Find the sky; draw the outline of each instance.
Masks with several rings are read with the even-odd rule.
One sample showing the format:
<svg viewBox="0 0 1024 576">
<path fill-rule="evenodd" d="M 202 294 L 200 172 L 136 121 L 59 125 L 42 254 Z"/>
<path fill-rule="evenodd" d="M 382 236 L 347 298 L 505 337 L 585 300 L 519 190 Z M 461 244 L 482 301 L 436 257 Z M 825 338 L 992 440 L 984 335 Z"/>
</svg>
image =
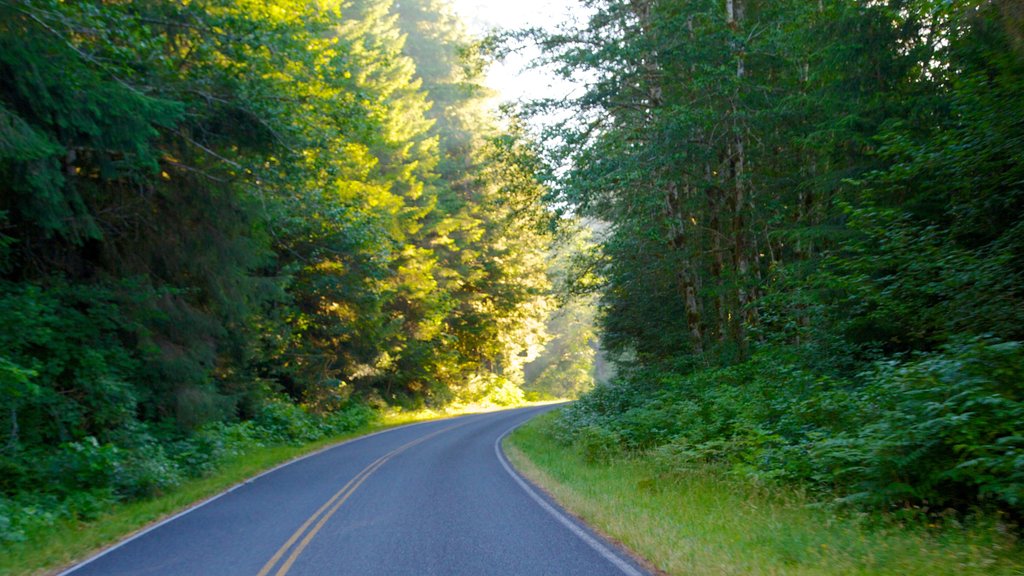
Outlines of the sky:
<svg viewBox="0 0 1024 576">
<path fill-rule="evenodd" d="M 582 11 L 576 0 L 452 0 L 453 7 L 474 34 L 481 36 L 496 28 L 509 30 L 528 27 L 545 27 L 551 29 Z M 540 70 L 528 70 L 529 63 L 539 54 L 535 48 L 531 52 L 510 55 L 504 62 L 495 64 L 490 70 L 487 83 L 500 94 L 499 99 L 505 101 L 563 96 L 574 89 L 572 85 Z"/>
</svg>

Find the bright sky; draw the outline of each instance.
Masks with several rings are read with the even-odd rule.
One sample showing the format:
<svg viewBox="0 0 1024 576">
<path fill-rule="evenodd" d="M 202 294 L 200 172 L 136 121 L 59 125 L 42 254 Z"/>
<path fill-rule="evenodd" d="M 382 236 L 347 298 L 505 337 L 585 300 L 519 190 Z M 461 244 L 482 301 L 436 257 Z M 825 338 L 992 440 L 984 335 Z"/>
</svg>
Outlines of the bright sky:
<svg viewBox="0 0 1024 576">
<path fill-rule="evenodd" d="M 452 0 L 453 7 L 474 34 L 481 36 L 496 28 L 508 30 L 530 27 L 544 27 L 550 29 L 567 20 L 574 14 L 582 14 L 582 9 L 576 0 Z M 490 71 L 487 84 L 500 93 L 500 100 L 507 101 L 562 96 L 574 89 L 571 85 L 540 70 L 527 70 L 530 63 L 539 53 L 535 50 L 530 53 L 510 55 L 503 63 L 495 64 Z"/>
</svg>

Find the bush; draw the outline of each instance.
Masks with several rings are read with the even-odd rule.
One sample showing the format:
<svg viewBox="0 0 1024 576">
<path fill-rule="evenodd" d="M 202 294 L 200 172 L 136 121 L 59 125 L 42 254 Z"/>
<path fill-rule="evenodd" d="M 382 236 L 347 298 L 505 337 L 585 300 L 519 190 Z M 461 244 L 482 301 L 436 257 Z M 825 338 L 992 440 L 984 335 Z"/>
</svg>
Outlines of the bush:
<svg viewBox="0 0 1024 576">
<path fill-rule="evenodd" d="M 621 452 L 621 445 L 622 439 L 615 433 L 603 427 L 593 425 L 584 427 L 577 434 L 576 444 L 586 461 L 592 463 L 604 463 Z"/>
<path fill-rule="evenodd" d="M 295 404 L 285 399 L 275 399 L 265 403 L 259 410 L 253 422 L 261 439 L 271 443 L 292 443 L 314 441 L 320 439 L 323 435 L 319 422 Z"/>
<path fill-rule="evenodd" d="M 819 443 L 814 451 L 817 459 L 834 472 L 835 478 L 853 491 L 847 500 L 877 505 L 913 504 L 961 508 L 986 501 L 1018 511 L 1024 510 L 1024 437 L 1020 428 L 1024 418 L 1024 347 L 1019 343 L 980 339 L 945 347 L 939 352 L 921 355 L 904 363 L 887 362 L 868 375 L 864 394 L 880 408 L 877 418 L 857 430 L 845 431 Z"/>
<path fill-rule="evenodd" d="M 355 403 L 350 403 L 347 407 L 327 415 L 324 419 L 332 434 L 337 435 L 353 431 L 368 425 L 376 420 L 379 416 L 378 412 L 363 404 Z"/>
<path fill-rule="evenodd" d="M 136 499 L 158 495 L 180 484 L 185 476 L 179 463 L 169 457 L 161 445 L 155 443 L 126 453 L 118 464 L 114 477 L 114 488 L 118 496 L 129 499 Z"/>
<path fill-rule="evenodd" d="M 82 441 L 63 444 L 50 459 L 50 487 L 64 495 L 97 488 L 107 488 L 112 487 L 116 471 L 121 462 L 123 456 L 120 449 L 110 444 L 99 444 L 94 437 L 88 437 Z"/>
<path fill-rule="evenodd" d="M 983 338 L 949 345 L 935 352 L 876 364 L 871 371 L 849 380 L 814 374 L 793 364 L 779 363 L 767 350 L 743 364 L 680 375 L 649 369 L 625 372 L 618 381 L 599 386 L 562 411 L 551 431 L 561 443 L 574 444 L 591 461 L 602 461 L 622 450 L 647 453 L 666 471 L 681 471 L 711 465 L 731 474 L 798 481 L 841 496 L 841 502 L 870 507 L 915 506 L 962 509 L 989 504 L 1020 513 L 1024 512 L 1024 437 L 1019 424 L 1024 421 L 1024 344 Z"/>
</svg>

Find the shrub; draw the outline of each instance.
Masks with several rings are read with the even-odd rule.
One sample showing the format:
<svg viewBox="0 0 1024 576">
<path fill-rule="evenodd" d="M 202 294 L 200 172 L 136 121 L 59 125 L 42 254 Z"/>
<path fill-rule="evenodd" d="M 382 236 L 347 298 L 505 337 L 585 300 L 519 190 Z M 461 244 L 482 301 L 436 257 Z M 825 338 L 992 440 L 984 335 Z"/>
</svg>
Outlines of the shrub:
<svg viewBox="0 0 1024 576">
<path fill-rule="evenodd" d="M 576 444 L 586 461 L 592 463 L 604 463 L 621 452 L 621 437 L 614 432 L 599 426 L 591 425 L 578 430 Z"/>
<path fill-rule="evenodd" d="M 93 437 L 88 437 L 81 441 L 62 444 L 58 450 L 50 459 L 49 487 L 66 496 L 76 492 L 100 488 L 110 488 L 113 484 L 115 473 L 123 457 L 121 450 L 110 444 L 101 444 Z"/>
<path fill-rule="evenodd" d="M 333 434 L 341 434 L 353 431 L 363 427 L 378 419 L 379 414 L 371 408 L 363 404 L 357 403 L 350 403 L 349 405 L 337 411 L 325 416 L 324 419 Z"/>
<path fill-rule="evenodd" d="M 850 380 L 814 374 L 795 365 L 776 362 L 767 350 L 744 364 L 677 375 L 650 369 L 629 371 L 613 383 L 601 385 L 562 411 L 551 430 L 559 442 L 576 445 L 590 461 L 602 461 L 622 450 L 646 452 L 666 471 L 715 466 L 730 474 L 800 481 L 842 495 L 842 502 L 871 507 L 916 506 L 965 509 L 990 503 L 1007 510 L 1024 511 L 1024 395 L 1024 344 L 983 338 L 952 344 L 934 352 L 879 363 L 870 371 Z"/>
<path fill-rule="evenodd" d="M 323 437 L 323 431 L 317 420 L 308 414 L 297 405 L 285 399 L 276 399 L 267 402 L 260 408 L 254 420 L 258 435 L 265 440 L 272 443 L 276 442 L 291 443 L 314 441 Z"/>
<path fill-rule="evenodd" d="M 815 458 L 832 471 L 839 484 L 848 484 L 852 492 L 847 501 L 876 505 L 918 504 L 960 508 L 987 501 L 1019 511 L 1024 510 L 1024 437 L 1020 428 L 1024 418 L 1024 347 L 1018 342 L 1001 342 L 990 339 L 979 339 L 947 346 L 938 352 L 920 355 L 908 361 L 883 363 L 867 376 L 863 394 L 879 409 L 876 417 L 860 429 L 844 431 L 817 444 Z"/>
<path fill-rule="evenodd" d="M 118 496 L 130 499 L 136 499 L 160 494 L 180 484 L 185 475 L 177 461 L 169 457 L 161 445 L 153 443 L 126 453 L 118 463 L 114 476 L 114 488 Z"/>
</svg>

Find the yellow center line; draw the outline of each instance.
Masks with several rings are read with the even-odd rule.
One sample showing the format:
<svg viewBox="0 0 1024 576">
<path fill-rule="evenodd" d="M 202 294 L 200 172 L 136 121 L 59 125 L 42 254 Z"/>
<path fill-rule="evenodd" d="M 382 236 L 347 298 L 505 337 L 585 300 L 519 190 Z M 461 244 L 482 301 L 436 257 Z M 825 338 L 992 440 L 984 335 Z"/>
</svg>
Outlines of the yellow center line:
<svg viewBox="0 0 1024 576">
<path fill-rule="evenodd" d="M 373 463 L 354 477 L 302 524 L 298 530 L 292 535 L 263 567 L 258 574 L 258 576 L 266 576 L 281 557 L 294 543 L 316 519 L 321 513 L 327 509 L 354 483 L 373 466 L 381 462 L 386 456 L 380 458 Z"/>
<path fill-rule="evenodd" d="M 395 449 L 374 461 L 355 476 L 307 519 L 276 552 L 257 574 L 257 576 L 267 576 L 281 558 L 305 532 L 305 536 L 274 576 L 284 576 L 299 556 L 327 521 L 356 490 L 366 479 L 393 457 L 416 445 L 445 432 L 464 425 L 469 422 L 462 422 L 416 439 Z M 315 522 L 315 526 L 307 533 L 307 529 Z"/>
</svg>

